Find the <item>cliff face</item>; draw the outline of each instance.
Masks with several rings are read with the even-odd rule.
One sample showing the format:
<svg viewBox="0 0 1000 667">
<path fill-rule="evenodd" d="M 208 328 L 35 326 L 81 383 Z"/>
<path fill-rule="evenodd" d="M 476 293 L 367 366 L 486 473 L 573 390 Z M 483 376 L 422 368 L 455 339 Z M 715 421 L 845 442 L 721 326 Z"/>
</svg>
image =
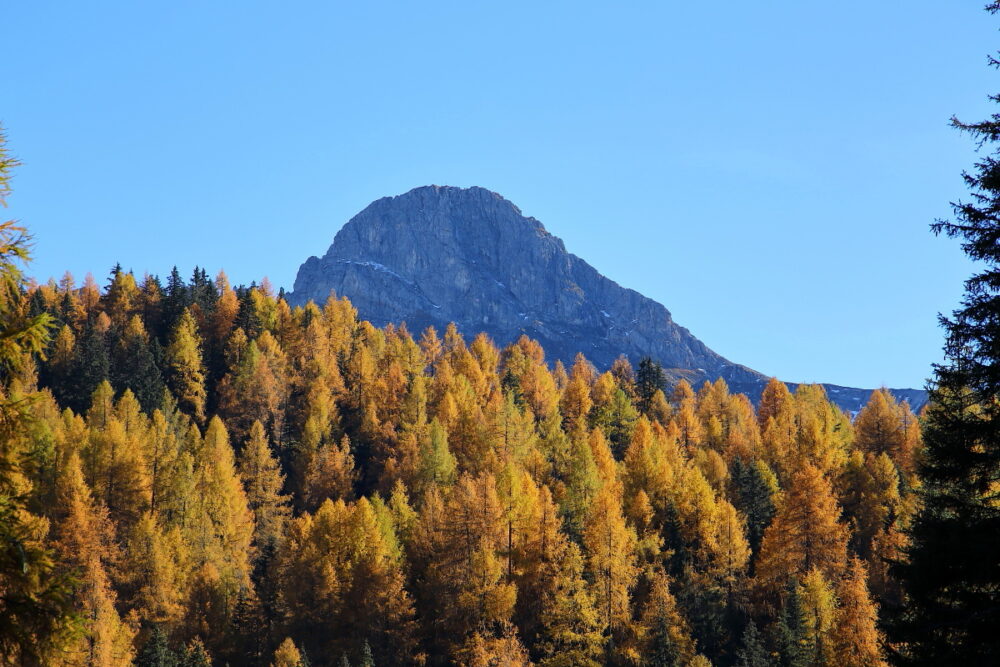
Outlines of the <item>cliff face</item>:
<svg viewBox="0 0 1000 667">
<path fill-rule="evenodd" d="M 746 392 L 756 399 L 767 380 L 764 375 L 721 357 L 676 323 L 664 306 L 601 275 L 585 261 L 567 252 L 561 240 L 549 234 L 538 220 L 523 216 L 517 207 L 497 194 L 481 188 L 425 186 L 399 196 L 377 200 L 349 221 L 339 232 L 323 258 L 311 257 L 299 268 L 290 302 L 325 301 L 331 292 L 349 297 L 361 316 L 378 326 L 405 321 L 414 333 L 431 324 L 440 330 L 453 321 L 467 337 L 484 330 L 501 346 L 525 334 L 540 341 L 551 361 L 560 359 L 569 364 L 579 351 L 602 369 L 623 353 L 634 362 L 647 355 L 659 361 L 673 378 L 686 377 L 694 383 L 722 376 L 734 391 Z M 830 397 L 847 409 L 856 410 L 870 391 L 829 386 Z M 920 390 L 903 390 L 912 404 L 926 400 Z"/>
</svg>

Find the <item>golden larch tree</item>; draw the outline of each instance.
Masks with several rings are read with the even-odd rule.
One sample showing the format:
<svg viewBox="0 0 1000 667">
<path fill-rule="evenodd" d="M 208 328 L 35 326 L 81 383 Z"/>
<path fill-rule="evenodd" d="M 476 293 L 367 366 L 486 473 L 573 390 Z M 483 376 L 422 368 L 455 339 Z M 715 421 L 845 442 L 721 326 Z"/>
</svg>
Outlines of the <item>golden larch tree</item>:
<svg viewBox="0 0 1000 667">
<path fill-rule="evenodd" d="M 839 522 L 840 509 L 830 483 L 816 467 L 805 463 L 795 474 L 780 509 L 764 534 L 756 566 L 756 578 L 759 586 L 772 592 L 780 590 L 788 579 L 795 576 L 803 577 L 815 567 L 828 581 L 837 579 L 842 572 L 847 558 L 847 529 Z"/>
<path fill-rule="evenodd" d="M 168 383 L 181 408 L 189 413 L 199 423 L 204 422 L 206 402 L 205 371 L 202 358 L 201 341 L 195 319 L 189 309 L 185 309 L 174 328 L 166 352 L 168 368 Z"/>
</svg>

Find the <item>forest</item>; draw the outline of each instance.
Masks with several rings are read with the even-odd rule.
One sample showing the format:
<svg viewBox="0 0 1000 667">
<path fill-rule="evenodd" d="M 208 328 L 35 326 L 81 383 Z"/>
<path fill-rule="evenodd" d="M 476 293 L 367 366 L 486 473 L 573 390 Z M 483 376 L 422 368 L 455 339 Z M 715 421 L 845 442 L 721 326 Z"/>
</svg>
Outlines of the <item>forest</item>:
<svg viewBox="0 0 1000 667">
<path fill-rule="evenodd" d="M 393 3 L 149 3 L 4 3 L 0 23 L 9 57 L 0 80 L 0 426 L 0 667 L 1000 667 L 1000 112 L 997 85 L 999 0 L 985 0 L 989 23 L 968 3 L 785 3 L 700 3 Z M 674 319 L 674 314 L 720 346 L 717 353 Z M 968 71 L 986 50 L 987 77 Z M 883 381 L 920 390 L 864 389 Z M 556 231 L 593 260 L 572 255 Z"/>
<path fill-rule="evenodd" d="M 89 276 L 79 287 L 70 275 L 42 285 L 24 281 L 13 262 L 25 253 L 26 236 L 10 224 L 3 229 L 5 280 L 0 315 L 5 316 L 2 477 L 18 550 L 4 552 L 17 576 L 6 581 L 0 652 L 13 665 L 456 665 L 860 666 L 885 665 L 879 611 L 899 606 L 902 593 L 888 566 L 907 547 L 906 529 L 915 512 L 921 439 L 917 416 L 881 389 L 853 419 L 828 400 L 820 386 L 801 386 L 794 392 L 772 379 L 757 406 L 722 382 L 666 387 L 660 366 L 646 358 L 635 368 L 623 358 L 601 373 L 580 355 L 570 367 L 546 364 L 544 349 L 525 337 L 501 350 L 483 334 L 466 341 L 454 328 L 411 335 L 404 325 L 374 328 L 342 297 L 294 309 L 266 283 L 233 289 L 223 272 L 211 280 L 201 268 L 187 282 L 174 269 L 165 283 L 114 267 L 103 289 Z"/>
</svg>

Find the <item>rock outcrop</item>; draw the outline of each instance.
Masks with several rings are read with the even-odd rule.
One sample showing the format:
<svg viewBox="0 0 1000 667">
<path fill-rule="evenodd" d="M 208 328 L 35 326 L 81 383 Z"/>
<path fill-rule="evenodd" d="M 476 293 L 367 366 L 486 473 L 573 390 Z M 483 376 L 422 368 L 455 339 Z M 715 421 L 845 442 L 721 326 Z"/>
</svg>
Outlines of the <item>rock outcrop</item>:
<svg viewBox="0 0 1000 667">
<path fill-rule="evenodd" d="M 560 359 L 569 364 L 579 351 L 600 368 L 606 368 L 622 353 L 635 362 L 647 355 L 660 362 L 674 380 L 684 376 L 694 383 L 723 376 L 732 389 L 758 397 L 768 377 L 716 354 L 683 327 L 675 323 L 666 307 L 605 277 L 580 258 L 566 251 L 563 242 L 498 194 L 479 187 L 466 188 L 425 186 L 395 197 L 379 198 L 342 227 L 324 257 L 311 257 L 300 267 L 289 300 L 294 304 L 325 300 L 332 292 L 349 297 L 361 316 L 378 326 L 403 322 L 415 333 L 432 324 L 440 330 L 453 321 L 467 337 L 484 330 L 501 346 L 524 334 L 541 342 L 551 362 Z M 828 395 L 845 409 L 858 410 L 871 391 L 827 385 Z M 893 390 L 917 408 L 926 400 L 923 390 Z"/>
</svg>

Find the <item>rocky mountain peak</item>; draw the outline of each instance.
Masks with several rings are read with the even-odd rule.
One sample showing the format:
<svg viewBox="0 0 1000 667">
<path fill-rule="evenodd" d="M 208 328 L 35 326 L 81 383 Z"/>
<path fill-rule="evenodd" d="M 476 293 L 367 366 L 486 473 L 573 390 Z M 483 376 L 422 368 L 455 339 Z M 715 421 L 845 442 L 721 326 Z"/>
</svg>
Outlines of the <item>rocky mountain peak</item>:
<svg viewBox="0 0 1000 667">
<path fill-rule="evenodd" d="M 484 330 L 502 346 L 525 334 L 540 341 L 551 361 L 560 359 L 568 363 L 581 351 L 600 368 L 606 368 L 622 353 L 635 362 L 647 355 L 661 362 L 673 379 L 685 377 L 694 383 L 722 376 L 734 391 L 744 391 L 756 399 L 767 380 L 764 375 L 723 358 L 674 321 L 666 307 L 608 279 L 583 260 L 567 252 L 561 240 L 547 232 L 539 220 L 524 216 L 518 207 L 495 192 L 479 187 L 464 188 L 431 185 L 374 201 L 341 228 L 324 257 L 310 257 L 299 269 L 289 301 L 299 305 L 311 300 L 323 303 L 331 292 L 349 297 L 362 317 L 377 325 L 405 322 L 414 333 L 432 324 L 440 330 L 453 321 L 467 337 Z M 869 391 L 830 386 L 830 396 L 844 407 L 857 410 Z M 925 401 L 922 391 L 906 396 L 913 404 Z"/>
</svg>

